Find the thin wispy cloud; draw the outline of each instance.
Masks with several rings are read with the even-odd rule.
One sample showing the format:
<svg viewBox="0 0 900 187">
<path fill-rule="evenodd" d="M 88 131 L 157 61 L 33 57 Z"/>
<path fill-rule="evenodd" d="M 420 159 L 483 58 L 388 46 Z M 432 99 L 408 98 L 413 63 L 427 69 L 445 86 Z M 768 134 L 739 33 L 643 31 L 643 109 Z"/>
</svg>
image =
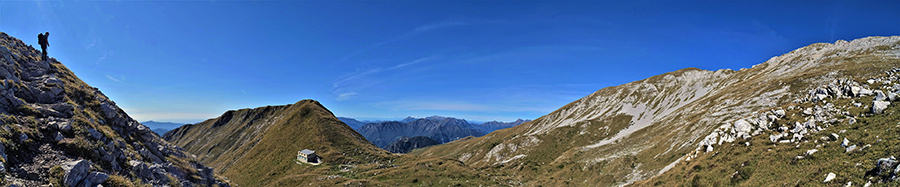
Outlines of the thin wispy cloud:
<svg viewBox="0 0 900 187">
<path fill-rule="evenodd" d="M 422 58 L 421 58 L 408 62 L 399 64 L 386 68 L 375 67 L 364 71 L 357 70 L 356 72 L 350 73 L 340 77 L 332 84 L 332 93 L 337 95 L 336 100 L 341 101 L 349 99 L 356 95 L 357 95 L 357 90 L 370 86 L 372 86 L 378 82 L 371 79 L 365 79 L 368 77 L 384 71 L 391 71 L 424 62 L 436 60 L 441 58 L 441 55 L 434 55 Z"/>
<path fill-rule="evenodd" d="M 91 43 L 86 46 L 86 49 L 90 49 L 91 48 L 97 43 L 97 39 L 94 39 Z"/>
<path fill-rule="evenodd" d="M 375 69 L 371 69 L 361 72 L 353 73 L 343 76 L 336 81 L 335 80 L 334 87 L 337 87 L 341 85 L 346 82 L 354 80 L 372 74 L 379 72 L 383 69 L 379 68 L 373 68 Z"/>
<path fill-rule="evenodd" d="M 358 94 L 359 93 L 353 92 L 349 92 L 347 93 L 343 93 L 339 95 L 336 99 L 338 101 L 342 101 L 347 100 Z"/>
<path fill-rule="evenodd" d="M 105 75 L 107 79 L 108 78 L 110 80 L 117 82 L 121 82 L 120 80 L 113 77 L 109 75 Z"/>
<path fill-rule="evenodd" d="M 412 30 L 390 39 L 386 41 L 380 42 L 367 47 L 360 50 L 355 51 L 348 55 L 340 59 L 339 62 L 346 61 L 346 60 L 359 54 L 373 49 L 384 45 L 402 40 L 416 35 L 430 31 L 448 27 L 468 25 L 464 22 L 459 22 L 453 21 L 455 22 L 440 22 L 428 24 L 418 27 Z"/>
<path fill-rule="evenodd" d="M 454 21 L 450 22 L 439 22 L 421 26 L 414 29 L 414 30 L 407 33 L 405 35 L 418 33 L 441 28 L 453 26 L 460 26 L 465 25 L 467 24 L 463 22 Z"/>
<path fill-rule="evenodd" d="M 109 52 L 107 51 L 105 52 L 104 52 L 103 56 L 100 57 L 95 63 L 95 65 L 99 65 L 101 61 L 105 60 L 107 57 Z"/>
<path fill-rule="evenodd" d="M 99 68 L 100 63 L 106 59 L 109 55 L 110 52 L 108 51 L 104 51 L 103 56 L 102 56 L 95 61 L 95 63 L 91 69 L 90 72 L 93 72 L 98 66 Z"/>
<path fill-rule="evenodd" d="M 391 70 L 400 68 L 411 65 L 417 64 L 421 62 L 429 61 L 437 59 L 441 57 L 440 55 L 435 55 L 427 57 L 418 59 L 417 59 L 411 62 L 400 64 L 390 68 Z"/>
</svg>

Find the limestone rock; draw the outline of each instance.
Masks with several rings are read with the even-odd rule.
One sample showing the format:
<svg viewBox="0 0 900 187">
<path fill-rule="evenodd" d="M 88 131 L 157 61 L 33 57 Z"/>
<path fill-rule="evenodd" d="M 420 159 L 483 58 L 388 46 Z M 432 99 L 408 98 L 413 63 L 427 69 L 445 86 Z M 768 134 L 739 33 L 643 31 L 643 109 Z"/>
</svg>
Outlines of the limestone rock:
<svg viewBox="0 0 900 187">
<path fill-rule="evenodd" d="M 890 102 L 888 101 L 873 101 L 872 108 L 872 112 L 878 114 L 882 114 L 884 109 L 886 109 L 889 104 L 890 106 Z"/>
<path fill-rule="evenodd" d="M 58 141 L 56 142 L 63 140 L 64 138 L 64 137 L 60 132 L 56 132 L 54 135 L 54 141 Z"/>
<path fill-rule="evenodd" d="M 850 147 L 850 141 L 846 138 L 844 138 L 841 144 L 842 147 L 847 148 L 849 145 Z"/>
<path fill-rule="evenodd" d="M 90 136 L 98 140 L 103 140 L 100 138 L 104 138 L 103 137 L 102 133 L 98 132 L 97 130 L 92 128 L 88 128 L 88 132 Z"/>
<path fill-rule="evenodd" d="M 855 145 L 851 145 L 845 149 L 845 153 L 848 153 L 853 151 L 857 149 L 857 146 Z"/>
<path fill-rule="evenodd" d="M 874 92 L 871 90 L 863 88 L 861 88 L 859 92 L 859 96 L 869 96 L 874 95 Z"/>
<path fill-rule="evenodd" d="M 800 133 L 796 133 L 792 135 L 791 141 L 794 142 L 798 142 L 802 141 L 803 137 L 804 138 L 803 134 Z"/>
<path fill-rule="evenodd" d="M 875 90 L 874 92 L 876 96 L 875 97 L 874 99 L 877 101 L 883 101 L 888 100 L 888 98 L 884 92 L 880 90 Z"/>
<path fill-rule="evenodd" d="M 822 182 L 827 183 L 831 181 L 835 178 L 836 178 L 836 174 L 832 173 L 828 173 L 830 174 L 827 174 L 825 180 Z"/>
<path fill-rule="evenodd" d="M 109 175 L 105 173 L 101 172 L 91 172 L 84 180 L 81 185 L 84 187 L 93 187 L 97 185 L 99 185 L 104 182 L 109 178 Z"/>
<path fill-rule="evenodd" d="M 778 116 L 779 117 L 785 117 L 785 110 L 777 110 L 773 112 L 775 113 L 774 114 Z"/>
<path fill-rule="evenodd" d="M 63 181 L 66 186 L 78 186 L 82 181 L 84 179 L 90 174 L 90 168 L 93 163 L 87 160 L 79 160 L 63 163 L 62 168 L 64 172 L 64 181 Z"/>
<path fill-rule="evenodd" d="M 783 136 L 783 134 L 773 134 L 775 135 L 770 135 L 769 137 L 770 141 L 772 141 L 774 143 L 778 143 L 778 142 Z"/>
<path fill-rule="evenodd" d="M 874 170 L 878 176 L 885 172 L 892 172 L 900 163 L 897 159 L 892 156 L 888 158 L 881 158 L 877 160 L 876 160 L 875 164 L 876 168 Z"/>
<path fill-rule="evenodd" d="M 802 112 L 803 114 L 808 115 L 812 115 L 813 113 L 813 108 L 805 108 Z"/>
<path fill-rule="evenodd" d="M 807 150 L 806 153 L 807 156 L 809 156 L 813 154 L 815 154 L 813 153 L 820 151 L 817 149 L 810 149 L 812 150 Z"/>
</svg>

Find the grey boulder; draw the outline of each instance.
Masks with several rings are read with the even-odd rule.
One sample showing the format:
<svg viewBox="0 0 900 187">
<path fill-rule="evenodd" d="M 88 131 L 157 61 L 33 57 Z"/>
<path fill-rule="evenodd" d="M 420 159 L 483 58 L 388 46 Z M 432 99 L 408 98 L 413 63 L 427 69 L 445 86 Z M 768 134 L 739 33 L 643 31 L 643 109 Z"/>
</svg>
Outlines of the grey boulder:
<svg viewBox="0 0 900 187">
<path fill-rule="evenodd" d="M 879 101 L 875 100 L 877 101 L 873 101 L 872 110 L 872 112 L 878 114 L 882 114 L 884 109 L 886 109 L 889 104 L 890 106 L 890 102 L 888 101 Z"/>
</svg>

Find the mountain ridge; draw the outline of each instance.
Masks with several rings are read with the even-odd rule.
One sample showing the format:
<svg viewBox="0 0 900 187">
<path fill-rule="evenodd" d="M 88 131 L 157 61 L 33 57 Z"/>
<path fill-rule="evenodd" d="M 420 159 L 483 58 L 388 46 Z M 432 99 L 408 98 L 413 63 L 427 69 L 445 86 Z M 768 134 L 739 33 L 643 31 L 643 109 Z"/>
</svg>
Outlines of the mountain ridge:
<svg viewBox="0 0 900 187">
<path fill-rule="evenodd" d="M 164 135 L 167 140 L 185 148 L 189 152 L 194 153 L 199 160 L 211 166 L 238 185 L 261 186 L 297 186 L 297 184 L 331 186 L 339 185 L 360 186 L 396 186 L 454 184 L 467 186 L 490 185 L 498 185 L 497 177 L 480 172 L 476 172 L 464 164 L 449 159 L 408 155 L 395 155 L 379 148 L 369 142 L 361 135 L 339 120 L 318 102 L 313 100 L 303 100 L 293 104 L 226 111 L 222 116 L 196 124 L 190 124 L 171 131 Z M 322 162 L 318 165 L 303 164 L 296 160 L 297 152 L 303 149 L 314 150 Z"/>
<path fill-rule="evenodd" d="M 0 78 L 0 107 L 2 126 L 0 130 L 0 175 L 0 183 L 12 186 L 85 186 L 184 185 L 229 186 L 227 180 L 216 175 L 211 168 L 204 166 L 178 147 L 166 142 L 148 128 L 133 119 L 98 89 L 87 84 L 55 58 L 42 59 L 39 51 L 19 40 L 0 31 Z"/>
<path fill-rule="evenodd" d="M 577 184 L 624 185 L 664 173 L 682 161 L 696 148 L 696 143 L 719 127 L 721 123 L 731 123 L 759 111 L 763 111 L 786 105 L 796 100 L 796 96 L 814 86 L 845 76 L 864 77 L 872 76 L 897 64 L 900 36 L 888 37 L 870 37 L 849 41 L 838 41 L 833 44 L 818 43 L 803 47 L 749 68 L 736 71 L 727 69 L 714 71 L 687 68 L 612 87 L 606 87 L 535 120 L 515 127 L 496 131 L 485 136 L 458 141 L 413 151 L 411 154 L 455 158 L 471 166 L 495 172 L 508 173 L 513 177 L 532 185 L 568 185 Z M 547 175 L 536 175 L 532 171 L 550 173 Z M 564 177 L 570 180 L 552 180 L 556 177 Z"/>
<path fill-rule="evenodd" d="M 468 122 L 462 119 L 447 117 L 434 117 L 420 118 L 413 120 L 403 120 L 410 122 L 393 121 L 374 123 L 368 123 L 360 128 L 359 132 L 368 140 L 377 146 L 383 148 L 389 144 L 398 140 L 403 137 L 426 136 L 441 143 L 449 142 L 461 138 L 471 136 L 481 136 L 483 133 L 472 128 Z"/>
</svg>

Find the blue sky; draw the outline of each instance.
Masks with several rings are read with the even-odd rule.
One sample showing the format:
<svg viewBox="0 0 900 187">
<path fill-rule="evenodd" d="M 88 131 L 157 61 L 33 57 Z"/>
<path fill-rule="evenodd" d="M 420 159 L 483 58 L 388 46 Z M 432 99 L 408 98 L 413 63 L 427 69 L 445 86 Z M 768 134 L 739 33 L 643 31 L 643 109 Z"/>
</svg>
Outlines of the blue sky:
<svg viewBox="0 0 900 187">
<path fill-rule="evenodd" d="M 304 99 L 317 99 L 338 116 L 368 119 L 439 115 L 459 117 L 477 121 L 535 119 L 597 90 L 688 67 L 710 70 L 747 68 L 770 58 L 813 43 L 900 34 L 900 3 L 896 1 L 730 1 L 550 2 L 534 1 L 518 2 L 496 1 L 485 2 L 353 1 L 322 2 L 264 1 L 0 1 L 0 30 L 35 46 L 37 33 L 50 31 L 49 54 L 62 62 L 88 84 L 97 87 L 135 119 L 191 123 L 218 116 L 226 110 L 288 104 Z"/>
</svg>

